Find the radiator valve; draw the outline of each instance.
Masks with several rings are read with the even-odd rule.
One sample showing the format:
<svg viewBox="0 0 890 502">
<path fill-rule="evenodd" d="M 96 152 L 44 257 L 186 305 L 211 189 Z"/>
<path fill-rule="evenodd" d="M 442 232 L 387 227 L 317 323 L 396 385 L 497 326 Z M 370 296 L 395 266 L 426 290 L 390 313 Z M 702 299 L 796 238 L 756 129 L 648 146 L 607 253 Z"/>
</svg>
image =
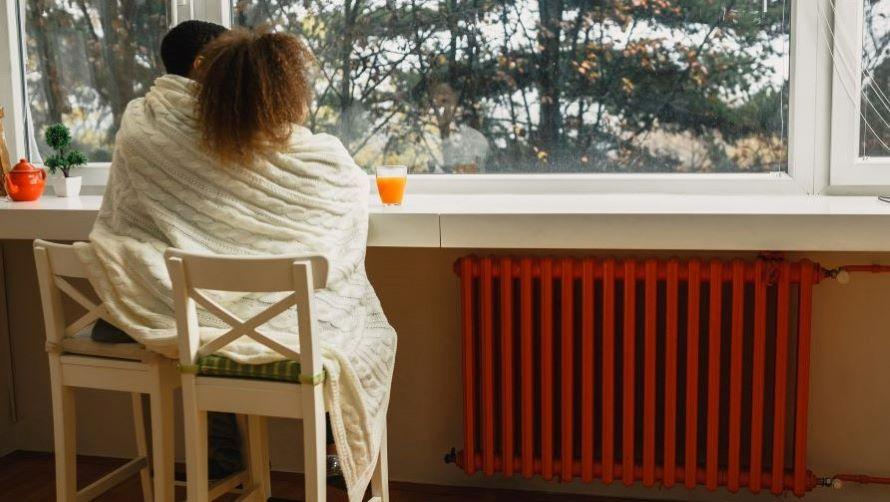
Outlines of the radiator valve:
<svg viewBox="0 0 890 502">
<path fill-rule="evenodd" d="M 843 488 L 843 481 L 840 479 L 829 477 L 824 477 L 822 478 L 818 478 L 817 485 L 823 487 L 830 487 L 834 489 L 838 490 Z"/>
<path fill-rule="evenodd" d="M 843 268 L 836 268 L 824 270 L 825 275 L 829 278 L 836 280 L 840 284 L 846 285 L 850 283 L 850 273 Z"/>
</svg>

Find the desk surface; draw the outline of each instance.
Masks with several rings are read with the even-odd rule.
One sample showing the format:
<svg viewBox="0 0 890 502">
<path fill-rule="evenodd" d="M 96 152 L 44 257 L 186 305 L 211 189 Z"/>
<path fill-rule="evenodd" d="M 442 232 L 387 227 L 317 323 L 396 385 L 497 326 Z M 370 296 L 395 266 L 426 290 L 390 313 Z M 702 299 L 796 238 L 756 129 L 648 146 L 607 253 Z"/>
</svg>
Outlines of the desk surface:
<svg viewBox="0 0 890 502">
<path fill-rule="evenodd" d="M 875 197 L 766 195 L 762 196 L 731 195 L 727 196 L 642 194 L 542 195 L 480 195 L 412 195 L 402 207 L 384 207 L 375 202 L 370 209 L 369 246 L 390 247 L 589 249 L 866 251 L 890 251 L 890 204 L 878 201 Z M 22 203 L 0 201 L 0 239 L 35 239 L 79 240 L 87 237 L 101 203 L 101 196 L 66 198 L 47 196 L 37 201 Z"/>
</svg>

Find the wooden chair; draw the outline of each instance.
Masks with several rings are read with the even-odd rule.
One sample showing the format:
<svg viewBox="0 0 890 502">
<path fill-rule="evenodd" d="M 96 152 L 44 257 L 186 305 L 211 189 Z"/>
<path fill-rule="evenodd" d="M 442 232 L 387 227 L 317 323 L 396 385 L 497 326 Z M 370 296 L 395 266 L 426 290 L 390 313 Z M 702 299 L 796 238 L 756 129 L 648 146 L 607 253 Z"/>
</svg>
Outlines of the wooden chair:
<svg viewBox="0 0 890 502">
<path fill-rule="evenodd" d="M 244 490 L 243 498 L 255 497 L 265 501 L 271 494 L 265 417 L 282 417 L 303 420 L 306 501 L 324 502 L 326 495 L 325 411 L 322 390 L 324 376 L 313 314 L 313 291 L 326 286 L 328 263 L 324 257 L 303 255 L 268 257 L 240 257 L 197 254 L 171 249 L 166 252 L 168 270 L 172 280 L 179 337 L 185 422 L 188 499 L 192 502 L 204 502 L 211 498 L 207 488 L 207 411 L 216 411 L 248 415 L 248 438 L 250 480 Z M 241 336 L 247 336 L 293 361 L 299 362 L 299 377 L 287 382 L 258 379 L 209 376 L 202 369 L 202 360 Z M 286 297 L 244 322 L 205 294 L 204 290 L 249 293 L 290 292 Z M 257 330 L 271 319 L 295 305 L 298 313 L 297 329 L 301 353 L 295 352 Z M 196 303 L 232 327 L 226 333 L 204 345 L 200 344 Z M 388 502 L 385 435 L 372 482 L 373 501 Z"/>
<path fill-rule="evenodd" d="M 33 243 L 46 331 L 46 348 L 49 361 L 53 414 L 57 501 L 89 501 L 138 472 L 141 478 L 144 501 L 172 501 L 174 497 L 174 453 L 173 394 L 180 381 L 175 362 L 145 349 L 141 344 L 133 343 L 112 344 L 95 342 L 90 339 L 90 327 L 100 318 L 110 322 L 104 304 L 95 304 L 65 278 L 87 278 L 87 272 L 75 254 L 73 246 L 37 240 Z M 127 392 L 131 394 L 137 451 L 139 456 L 78 492 L 76 478 L 75 388 L 88 388 Z M 153 488 L 147 446 L 141 394 L 149 394 L 152 435 Z M 84 315 L 70 324 L 66 324 L 62 303 L 63 293 L 87 310 Z"/>
</svg>

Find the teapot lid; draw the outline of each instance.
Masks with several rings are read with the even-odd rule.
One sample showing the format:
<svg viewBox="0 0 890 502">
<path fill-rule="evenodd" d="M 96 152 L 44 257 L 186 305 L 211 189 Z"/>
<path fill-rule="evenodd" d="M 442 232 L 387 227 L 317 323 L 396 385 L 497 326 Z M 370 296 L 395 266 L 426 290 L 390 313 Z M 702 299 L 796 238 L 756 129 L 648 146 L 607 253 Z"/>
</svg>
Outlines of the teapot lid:
<svg viewBox="0 0 890 502">
<path fill-rule="evenodd" d="M 33 164 L 29 163 L 27 159 L 21 158 L 18 163 L 14 166 L 12 170 L 16 172 L 29 171 L 33 171 L 38 170 Z"/>
</svg>

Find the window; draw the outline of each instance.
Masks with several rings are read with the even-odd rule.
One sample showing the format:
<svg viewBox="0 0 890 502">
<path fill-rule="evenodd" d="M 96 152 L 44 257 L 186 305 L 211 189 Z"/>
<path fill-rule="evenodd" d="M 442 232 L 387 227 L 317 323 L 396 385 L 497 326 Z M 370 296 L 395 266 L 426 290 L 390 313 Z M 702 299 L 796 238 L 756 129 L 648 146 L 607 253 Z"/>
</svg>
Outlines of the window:
<svg viewBox="0 0 890 502">
<path fill-rule="evenodd" d="M 864 5 L 861 101 L 860 133 L 859 152 L 861 157 L 890 157 L 890 101 L 887 96 L 890 92 L 890 1 L 864 0 Z"/>
<path fill-rule="evenodd" d="M 32 144 L 36 144 L 41 157 L 49 153 L 42 137 L 42 130 L 48 125 L 62 121 L 71 128 L 75 145 L 84 151 L 92 162 L 110 162 L 114 138 L 127 103 L 146 92 L 155 78 L 163 73 L 159 46 L 161 38 L 167 29 L 167 8 L 164 0 L 28 0 L 20 3 L 24 16 L 26 54 L 24 60 L 27 101 L 34 136 Z"/>
<path fill-rule="evenodd" d="M 250 28 L 265 26 L 302 35 L 318 58 L 317 100 L 309 126 L 339 136 L 363 167 L 404 162 L 414 172 L 440 175 L 415 177 L 414 189 L 456 191 L 641 191 L 766 193 L 818 193 L 830 189 L 861 193 L 869 186 L 890 186 L 890 99 L 890 0 L 642 0 L 630 2 L 554 2 L 543 0 L 488 2 L 456 0 L 19 0 L 2 3 L 0 24 L 9 36 L 0 36 L 0 104 L 7 108 L 6 129 L 16 156 L 39 153 L 42 128 L 59 118 L 71 126 L 77 143 L 99 167 L 110 159 L 113 137 L 126 101 L 143 94 L 162 70 L 157 45 L 171 21 L 195 18 Z M 86 171 L 87 183 L 102 184 L 107 169 L 96 167 Z"/>
<path fill-rule="evenodd" d="M 309 127 L 338 135 L 363 167 L 383 163 L 406 163 L 414 173 L 658 173 L 768 172 L 787 171 L 790 1 L 665 1 L 564 3 L 545 0 L 523 0 L 514 2 L 412 1 L 239 0 L 234 3 L 233 24 L 254 28 L 265 25 L 301 34 L 318 56 L 317 102 Z"/>
<path fill-rule="evenodd" d="M 890 186 L 890 100 L 887 95 L 890 91 L 890 0 L 853 0 L 842 3 L 837 0 L 831 0 L 829 9 L 834 6 L 834 32 L 823 17 L 823 22 L 833 37 L 833 68 L 831 150 L 831 186 Z"/>
</svg>

